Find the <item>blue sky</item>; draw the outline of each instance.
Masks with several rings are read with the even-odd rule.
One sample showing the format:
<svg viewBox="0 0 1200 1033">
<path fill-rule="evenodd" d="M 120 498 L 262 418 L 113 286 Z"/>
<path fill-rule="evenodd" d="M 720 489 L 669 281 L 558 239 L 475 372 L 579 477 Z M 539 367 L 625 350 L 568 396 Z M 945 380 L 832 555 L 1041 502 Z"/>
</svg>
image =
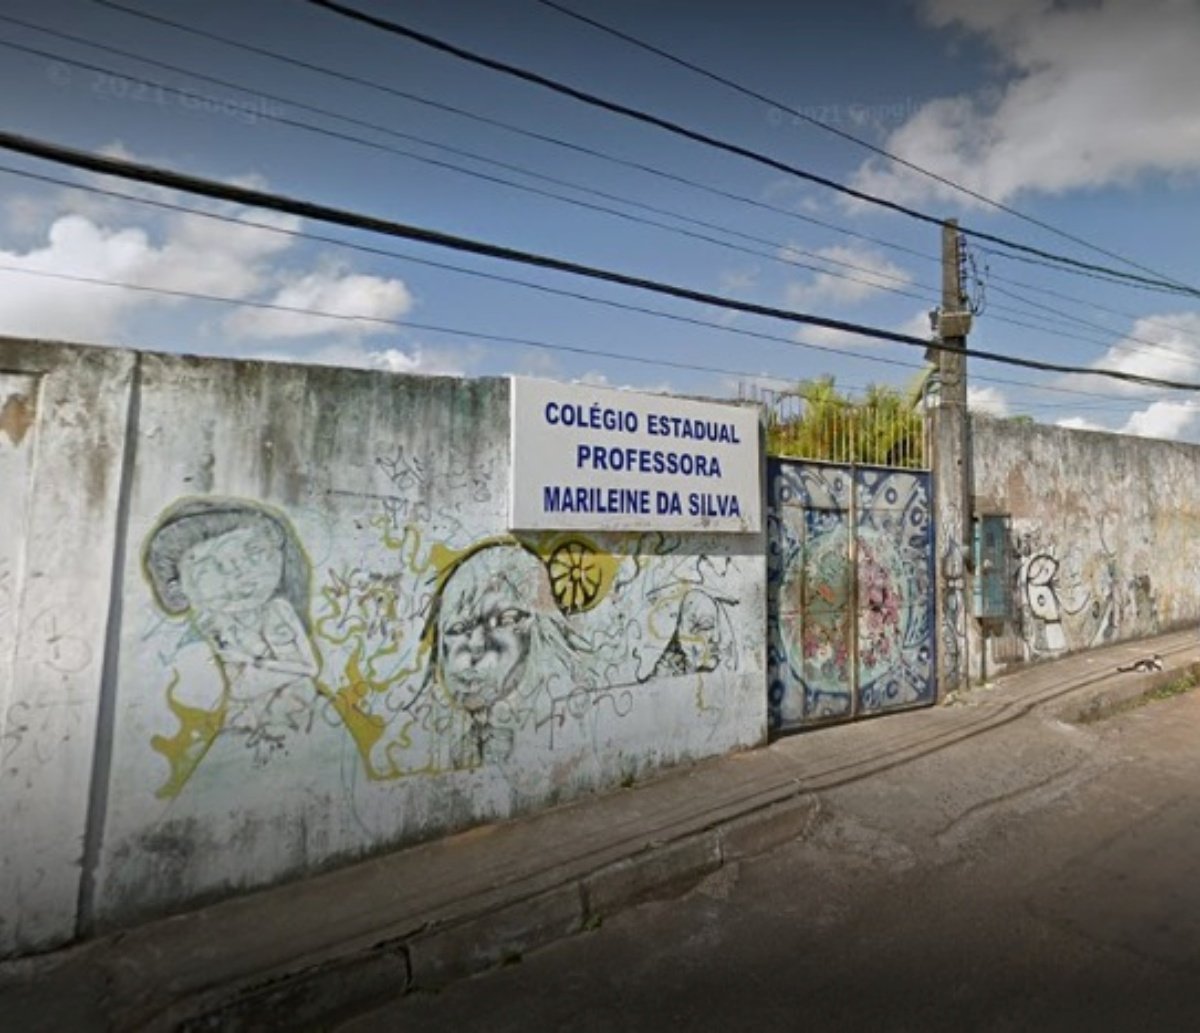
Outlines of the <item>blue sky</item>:
<svg viewBox="0 0 1200 1033">
<path fill-rule="evenodd" d="M 126 6 L 385 87 L 386 91 L 248 52 L 88 0 L 7 0 L 0 40 L 46 53 L 5 49 L 0 67 L 6 129 L 738 298 L 923 335 L 940 286 L 938 229 L 846 200 L 827 190 L 423 49 L 296 0 L 119 1 Z M 8 154 L 3 166 L 397 252 L 396 258 L 152 208 L 3 173 L 0 191 L 0 333 L 181 351 L 472 375 L 522 373 L 696 394 L 736 395 L 740 381 L 770 386 L 831 373 L 847 389 L 912 380 L 922 352 L 770 321 L 105 180 Z M 882 0 L 874 3 L 563 0 L 566 4 L 1091 242 L 1188 283 L 1200 282 L 1194 239 L 1200 223 L 1200 3 L 1176 0 L 1052 4 L 1041 0 Z M 964 198 L 770 106 L 729 91 L 530 0 L 359 1 L 360 7 L 573 85 L 963 224 L 1087 260 L 1114 263 L 1034 226 Z M 1009 354 L 1200 381 L 1200 308 L 1183 297 L 1121 287 L 977 253 L 987 300 L 970 343 Z M 1045 375 L 974 361 L 972 401 L 979 408 L 1077 425 L 1200 441 L 1200 411 L 1187 393 L 1143 390 L 1092 377 Z M 339 320 L 71 282 L 66 275 L 370 318 Z M 685 317 L 696 325 L 431 266 L 432 261 Z M 223 80 L 224 87 L 35 30 L 32 24 Z M 533 132 L 657 170 L 656 174 L 529 137 Z M 286 123 L 302 123 L 411 152 L 407 157 Z M 495 178 L 623 212 L 632 219 L 535 194 Z M 499 343 L 445 330 L 533 339 L 546 349 Z M 725 241 L 726 246 L 637 221 L 642 218 Z M 523 134 L 433 106 L 446 105 L 523 130 Z M 357 126 L 309 109 L 314 106 L 392 131 Z M 137 77 L 193 92 L 191 98 L 133 81 Z M 617 353 L 675 365 L 628 361 L 579 351 Z"/>
</svg>

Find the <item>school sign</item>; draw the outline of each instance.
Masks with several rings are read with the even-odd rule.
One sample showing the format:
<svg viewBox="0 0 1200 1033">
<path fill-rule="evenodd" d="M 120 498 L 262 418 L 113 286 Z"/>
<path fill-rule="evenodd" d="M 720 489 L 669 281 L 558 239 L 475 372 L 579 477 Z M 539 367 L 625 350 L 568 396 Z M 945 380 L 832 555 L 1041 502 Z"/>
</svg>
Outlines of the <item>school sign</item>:
<svg viewBox="0 0 1200 1033">
<path fill-rule="evenodd" d="M 694 531 L 747 533 L 761 530 L 760 454 L 758 412 L 748 408 L 516 377 L 512 378 L 510 526 L 513 530 L 565 529 Z"/>
</svg>

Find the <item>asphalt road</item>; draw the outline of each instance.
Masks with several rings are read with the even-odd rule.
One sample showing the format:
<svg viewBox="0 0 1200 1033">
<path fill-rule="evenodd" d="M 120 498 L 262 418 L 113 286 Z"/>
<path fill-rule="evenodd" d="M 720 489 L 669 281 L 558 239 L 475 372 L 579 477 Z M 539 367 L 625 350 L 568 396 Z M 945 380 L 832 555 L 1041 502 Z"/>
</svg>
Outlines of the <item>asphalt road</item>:
<svg viewBox="0 0 1200 1033">
<path fill-rule="evenodd" d="M 413 993 L 340 1025 L 339 1033 L 377 1031 L 659 1031 L 663 1030 L 854 1031 L 1200 1030 L 1200 697 L 1200 690 L 1081 727 L 1039 713 L 888 772 L 820 795 L 820 814 L 807 836 L 765 855 L 723 868 L 680 899 L 656 902 L 611 917 L 597 928 L 437 993 Z"/>
</svg>

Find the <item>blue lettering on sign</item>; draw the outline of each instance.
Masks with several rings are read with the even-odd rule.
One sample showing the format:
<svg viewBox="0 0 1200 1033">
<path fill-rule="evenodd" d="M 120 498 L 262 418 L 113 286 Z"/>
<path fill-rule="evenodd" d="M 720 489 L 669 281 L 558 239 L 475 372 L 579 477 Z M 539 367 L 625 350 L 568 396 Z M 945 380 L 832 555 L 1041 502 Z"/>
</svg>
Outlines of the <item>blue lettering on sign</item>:
<svg viewBox="0 0 1200 1033">
<path fill-rule="evenodd" d="M 725 444 L 741 444 L 736 425 L 732 423 L 650 413 L 647 417 L 647 433 L 654 436 L 674 437 L 685 440 L 704 441 Z"/>
<path fill-rule="evenodd" d="M 638 413 L 628 410 L 616 409 L 594 404 L 588 407 L 575 403 L 561 403 L 550 401 L 545 405 L 544 416 L 547 424 L 555 426 L 571 427 L 588 430 L 602 430 L 614 432 L 637 433 L 639 428 Z"/>
<path fill-rule="evenodd" d="M 688 497 L 688 509 L 689 515 L 699 517 L 741 517 L 742 513 L 737 496 L 730 494 L 690 493 Z"/>
<path fill-rule="evenodd" d="M 671 515 L 682 514 L 681 501 L 678 492 L 666 492 L 661 490 L 656 492 L 656 512 L 661 515 Z"/>
<path fill-rule="evenodd" d="M 649 490 L 641 489 L 587 487 L 575 487 L 559 485 L 543 485 L 543 511 L 547 513 L 577 513 L 602 515 L 617 514 L 651 515 L 651 496 Z"/>
<path fill-rule="evenodd" d="M 632 446 L 620 447 L 581 443 L 576 448 L 576 468 L 610 472 L 633 472 L 646 474 L 691 476 L 713 478 L 722 478 L 722 469 L 719 457 L 710 455 L 637 448 Z"/>
</svg>

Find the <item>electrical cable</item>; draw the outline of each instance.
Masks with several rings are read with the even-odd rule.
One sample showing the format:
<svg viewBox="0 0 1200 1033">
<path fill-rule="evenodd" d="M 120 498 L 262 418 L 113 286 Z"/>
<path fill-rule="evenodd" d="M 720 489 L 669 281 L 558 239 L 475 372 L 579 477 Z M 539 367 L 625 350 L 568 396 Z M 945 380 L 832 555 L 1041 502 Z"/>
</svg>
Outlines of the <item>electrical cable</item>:
<svg viewBox="0 0 1200 1033">
<path fill-rule="evenodd" d="M 317 233 L 256 222 L 220 213 L 196 209 L 166 201 L 102 188 L 92 184 L 82 184 L 47 175 L 0 165 L 0 173 L 7 174 L 157 209 L 208 219 L 272 234 L 313 241 L 363 253 L 535 291 L 541 293 L 698 327 L 818 352 L 852 358 L 871 363 L 915 370 L 928 369 L 926 365 L 878 356 L 849 349 L 817 344 L 794 337 L 786 337 L 615 300 L 517 278 L 443 262 Z M 1019 387 L 1035 391 L 1092 398 L 1117 398 L 1111 395 L 1057 386 L 1040 385 L 983 374 L 974 374 L 972 380 Z"/>
<path fill-rule="evenodd" d="M 341 313 L 309 307 L 288 305 L 182 289 L 159 287 L 84 275 L 33 269 L 0 263 L 0 272 L 131 291 L 179 299 L 193 300 L 288 314 L 309 316 L 333 321 L 387 326 L 405 330 L 416 330 L 466 339 L 508 344 L 545 350 L 675 369 L 744 377 L 758 381 L 765 380 L 792 385 L 796 383 L 796 378 L 689 362 L 547 342 L 521 336 L 499 334 L 420 321 Z M 1102 409 L 1116 411 L 1121 407 L 1105 405 L 1090 406 L 1076 405 L 1080 409 Z M 1026 403 L 1029 408 L 1052 408 L 1052 403 Z M 840 383 L 838 389 L 849 392 L 864 390 Z M 1039 390 L 1036 385 L 1014 382 Z"/>
<path fill-rule="evenodd" d="M 698 290 L 444 232 L 250 188 L 221 183 L 187 174 L 83 151 L 1 130 L 0 147 L 55 163 L 225 201 L 262 208 L 447 249 L 558 272 L 776 320 L 843 331 L 860 336 L 898 343 L 931 351 L 965 352 L 961 347 L 846 321 L 723 297 Z M 1149 387 L 1200 390 L 1200 383 L 1151 378 L 1118 370 L 1076 367 L 971 348 L 968 354 L 978 359 L 1042 371 L 1097 376 Z"/>
<path fill-rule="evenodd" d="M 744 233 L 740 231 L 546 175 L 527 168 L 395 130 L 277 94 L 261 94 L 265 98 L 477 160 L 653 212 L 768 245 L 783 254 L 748 248 L 670 225 L 487 174 L 346 134 L 333 134 L 336 138 L 527 192 L 776 262 L 925 302 L 938 300 L 938 295 L 929 287 L 921 294 L 815 266 L 788 256 L 798 254 L 865 273 L 876 278 L 907 284 L 907 278 L 821 255 L 798 247 Z M 0 14 L 0 20 L 155 66 L 235 90 L 247 90 L 244 85 L 176 66 Z M 0 46 L 149 86 L 193 99 L 200 95 L 164 83 L 0 39 Z M 263 113 L 265 119 L 324 135 L 331 135 L 328 130 L 307 123 Z M 1129 344 L 1109 342 L 1056 330 L 1059 335 L 1092 344 L 1130 349 Z M 997 321 L 1028 329 L 1046 329 L 1041 325 L 995 316 Z M 1177 353 L 1154 342 L 1142 341 L 1150 347 Z M 1006 307 L 993 305 L 999 311 Z M 1099 326 L 1103 332 L 1114 332 Z"/>
<path fill-rule="evenodd" d="M 620 157 L 602 150 L 536 131 L 408 91 L 297 58 L 133 8 L 111 0 L 88 0 L 93 4 L 253 54 L 447 113 L 533 140 L 601 160 L 622 167 L 638 171 L 681 185 L 871 243 L 940 265 L 940 258 L 901 244 L 767 202 L 708 184 L 640 162 Z M 51 31 L 31 23 L 23 23 L 40 31 Z"/>
<path fill-rule="evenodd" d="M 651 113 L 609 100 L 532 71 L 469 50 L 392 20 L 385 19 L 332 0 L 305 0 L 309 4 L 457 58 L 550 90 L 596 108 L 656 127 L 672 134 L 752 161 L 828 188 L 842 194 L 929 224 L 941 226 L 945 220 L 900 203 L 879 197 L 734 143 L 720 139 Z M 1200 296 L 1200 289 L 1172 281 L 1146 277 L 1060 255 L 979 230 L 958 227 L 964 235 L 1069 266 L 1145 285 L 1151 285 Z"/>
<path fill-rule="evenodd" d="M 868 150 L 877 155 L 996 209 L 1097 253 L 1159 278 L 1171 279 L 1163 274 L 1065 231 L 932 171 L 849 132 L 839 129 L 793 107 L 636 37 L 574 10 L 554 0 L 534 0 L 542 5 L 726 87 L 792 115 L 815 127 Z"/>
<path fill-rule="evenodd" d="M 1112 307 L 1090 300 L 1035 284 L 990 272 L 986 273 L 989 280 L 1007 284 L 1081 307 L 1093 309 L 1151 326 L 1160 326 L 1200 342 L 1200 331 L 1180 325 L 1158 317 L 1151 317 Z M 1111 332 L 1119 332 L 1109 328 Z"/>
<path fill-rule="evenodd" d="M 264 93 L 263 97 L 422 144 L 611 200 L 776 248 L 771 252 L 747 247 L 679 227 L 496 176 L 378 142 L 316 126 L 306 122 L 264 112 L 258 118 L 381 151 L 414 161 L 668 232 L 746 254 L 923 301 L 930 300 L 930 296 L 888 286 L 790 258 L 785 255 L 802 255 L 833 265 L 861 271 L 873 277 L 908 284 L 910 279 L 815 253 L 799 247 L 745 233 L 741 231 L 567 181 L 513 164 L 286 98 Z M 119 78 L 191 99 L 202 99 L 199 94 L 155 80 L 2 39 L 1 47 Z M 78 41 L 93 46 L 234 89 L 246 89 L 237 84 L 132 55 L 119 49 Z M 65 34 L 30 26 L 47 33 L 73 39 Z M 0 21 L 26 23 L 0 14 Z"/>
<path fill-rule="evenodd" d="M 916 370 L 927 369 L 925 364 L 891 359 L 843 348 L 835 347 L 706 320 L 519 278 L 462 266 L 317 233 L 278 226 L 192 208 L 174 203 L 73 182 L 44 174 L 0 165 L 0 173 L 52 184 L 153 208 L 217 221 L 274 234 L 318 242 L 363 253 L 511 286 L 516 286 L 545 294 L 614 309 L 760 340 L 782 343 L 800 349 L 859 359 L 866 362 Z M 1021 381 L 995 381 L 1022 385 L 1049 391 L 1060 390 L 1089 397 L 1105 397 L 1091 392 L 1051 388 L 1038 388 Z M 986 376 L 976 376 L 981 380 L 993 380 Z"/>
</svg>

